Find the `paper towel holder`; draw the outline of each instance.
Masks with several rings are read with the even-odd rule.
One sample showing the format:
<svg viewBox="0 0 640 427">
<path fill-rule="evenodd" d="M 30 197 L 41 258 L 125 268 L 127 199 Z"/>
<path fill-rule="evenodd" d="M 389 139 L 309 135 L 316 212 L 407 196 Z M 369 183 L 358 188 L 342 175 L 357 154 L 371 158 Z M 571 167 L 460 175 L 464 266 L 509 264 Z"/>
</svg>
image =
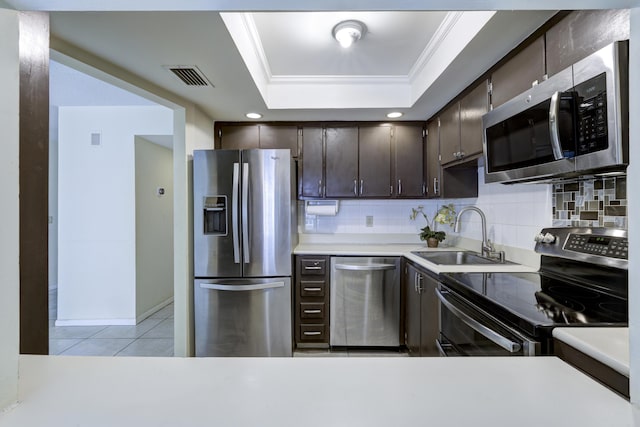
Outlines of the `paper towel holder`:
<svg viewBox="0 0 640 427">
<path fill-rule="evenodd" d="M 334 216 L 338 213 L 339 207 L 339 200 L 305 200 L 305 215 L 315 215 Z"/>
</svg>

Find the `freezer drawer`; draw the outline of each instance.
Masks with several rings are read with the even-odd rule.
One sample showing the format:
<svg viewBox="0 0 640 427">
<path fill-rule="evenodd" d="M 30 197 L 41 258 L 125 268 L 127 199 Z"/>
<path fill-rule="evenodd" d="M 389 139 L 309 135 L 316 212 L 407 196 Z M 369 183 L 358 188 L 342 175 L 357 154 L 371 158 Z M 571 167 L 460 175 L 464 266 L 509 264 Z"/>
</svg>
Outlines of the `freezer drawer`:
<svg viewBox="0 0 640 427">
<path fill-rule="evenodd" d="M 197 279 L 194 286 L 195 336 L 195 344 L 196 356 L 227 356 L 231 357 L 244 356 L 279 356 L 288 357 L 292 356 L 291 277 L 264 279 Z"/>
<path fill-rule="evenodd" d="M 353 346 L 398 347 L 400 343 L 399 335 L 400 317 L 400 258 L 346 257 L 331 257 L 330 346 Z"/>
</svg>

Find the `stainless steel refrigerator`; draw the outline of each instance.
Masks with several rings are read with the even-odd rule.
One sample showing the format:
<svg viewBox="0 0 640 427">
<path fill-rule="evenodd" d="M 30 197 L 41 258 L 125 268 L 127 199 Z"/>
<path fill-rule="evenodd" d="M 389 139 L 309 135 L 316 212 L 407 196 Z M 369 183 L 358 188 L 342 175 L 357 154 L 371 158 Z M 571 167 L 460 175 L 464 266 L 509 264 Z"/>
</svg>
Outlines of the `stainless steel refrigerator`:
<svg viewBox="0 0 640 427">
<path fill-rule="evenodd" d="M 292 295 L 291 291 L 292 251 L 297 241 L 294 168 L 289 150 L 195 150 L 193 157 L 194 268 L 195 356 L 292 356 Z"/>
</svg>

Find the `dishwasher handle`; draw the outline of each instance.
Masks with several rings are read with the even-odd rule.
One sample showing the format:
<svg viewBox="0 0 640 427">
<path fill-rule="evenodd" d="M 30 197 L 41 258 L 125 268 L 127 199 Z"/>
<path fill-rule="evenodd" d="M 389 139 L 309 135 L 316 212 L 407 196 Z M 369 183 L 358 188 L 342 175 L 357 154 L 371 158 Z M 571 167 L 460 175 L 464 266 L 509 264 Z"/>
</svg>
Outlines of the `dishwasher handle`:
<svg viewBox="0 0 640 427">
<path fill-rule="evenodd" d="M 394 264 L 335 264 L 334 268 L 337 270 L 362 271 L 375 271 L 392 270 L 396 269 L 396 265 Z"/>
<path fill-rule="evenodd" d="M 504 349 L 512 353 L 515 353 L 521 350 L 521 344 L 513 341 L 505 337 L 474 319 L 456 307 L 450 302 L 445 297 L 440 290 L 436 289 L 436 294 L 441 303 L 457 317 L 474 330 Z"/>
</svg>

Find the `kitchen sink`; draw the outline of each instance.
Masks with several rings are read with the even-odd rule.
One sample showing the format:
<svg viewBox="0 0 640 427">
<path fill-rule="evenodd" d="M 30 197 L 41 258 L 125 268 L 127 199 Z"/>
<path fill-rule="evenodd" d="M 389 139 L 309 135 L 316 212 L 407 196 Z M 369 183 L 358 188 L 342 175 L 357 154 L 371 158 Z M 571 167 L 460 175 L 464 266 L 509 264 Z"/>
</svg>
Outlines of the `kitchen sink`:
<svg viewBox="0 0 640 427">
<path fill-rule="evenodd" d="M 484 257 L 477 253 L 468 251 L 413 251 L 412 253 L 432 263 L 440 265 L 474 265 L 495 264 L 499 264 L 500 261 Z M 505 260 L 505 263 L 512 264 L 511 262 Z"/>
</svg>

